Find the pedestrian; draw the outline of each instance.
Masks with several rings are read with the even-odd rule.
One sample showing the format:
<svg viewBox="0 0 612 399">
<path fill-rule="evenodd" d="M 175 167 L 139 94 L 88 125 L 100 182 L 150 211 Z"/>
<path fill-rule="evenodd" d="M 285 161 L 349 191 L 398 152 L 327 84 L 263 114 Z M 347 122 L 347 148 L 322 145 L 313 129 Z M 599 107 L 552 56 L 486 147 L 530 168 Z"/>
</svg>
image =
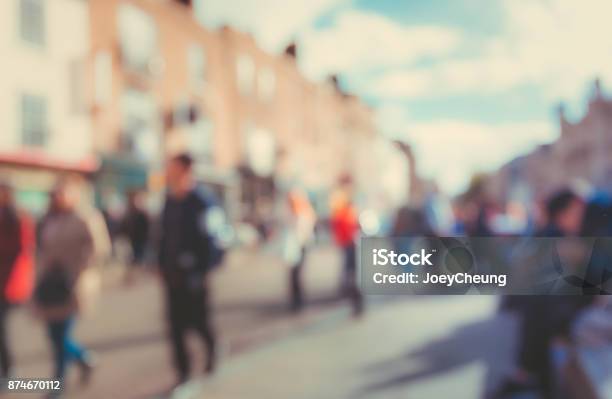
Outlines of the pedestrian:
<svg viewBox="0 0 612 399">
<path fill-rule="evenodd" d="M 7 335 L 8 314 L 11 307 L 29 300 L 33 286 L 33 276 L 34 272 L 32 254 L 35 240 L 33 226 L 28 216 L 23 212 L 16 209 L 12 188 L 5 182 L 0 182 L 0 378 L 7 378 L 11 376 L 13 365 Z"/>
<path fill-rule="evenodd" d="M 193 172 L 193 160 L 189 154 L 180 154 L 173 157 L 168 161 L 166 173 L 168 191 L 161 217 L 161 235 L 159 247 L 159 265 L 165 291 L 169 335 L 179 384 L 186 381 L 191 373 L 185 340 L 186 331 L 193 329 L 200 335 L 207 349 L 205 372 L 210 374 L 215 370 L 217 357 L 216 336 L 213 326 L 209 294 L 209 271 L 222 260 L 222 251 L 214 237 L 214 222 L 219 214 L 211 194 L 195 183 Z"/>
<path fill-rule="evenodd" d="M 358 285 L 356 243 L 360 230 L 357 211 L 351 200 L 351 183 L 350 178 L 346 178 L 341 181 L 341 190 L 337 192 L 332 200 L 331 228 L 336 243 L 340 248 L 343 254 L 343 272 L 342 291 L 347 294 L 351 301 L 354 316 L 362 315 L 363 309 L 363 296 Z"/>
<path fill-rule="evenodd" d="M 122 232 L 128 239 L 131 249 L 132 256 L 130 264 L 131 267 L 126 276 L 126 281 L 131 282 L 133 278 L 134 269 L 143 265 L 145 258 L 146 251 L 149 238 L 149 217 L 142 204 L 142 198 L 141 193 L 135 191 L 128 194 L 128 206 L 122 224 Z"/>
<path fill-rule="evenodd" d="M 562 295 L 529 295 L 518 297 L 513 300 L 513 307 L 517 310 L 520 320 L 517 371 L 501 386 L 496 398 L 528 390 L 536 391 L 541 397 L 547 399 L 555 397 L 556 382 L 554 376 L 551 352 L 554 340 L 568 340 L 571 328 L 579 313 L 593 303 L 594 296 Z M 563 189 L 552 196 L 546 205 L 547 225 L 536 235 L 551 238 L 575 237 L 580 233 L 585 207 L 584 201 L 570 189 Z M 537 265 L 541 269 L 546 269 L 546 265 Z"/>
<path fill-rule="evenodd" d="M 36 312 L 46 323 L 54 360 L 54 377 L 63 381 L 70 361 L 76 361 L 81 371 L 81 382 L 85 383 L 89 380 L 94 364 L 92 354 L 74 339 L 73 332 L 78 314 L 86 309 L 91 303 L 92 297 L 95 292 L 96 270 L 95 266 L 110 250 L 110 240 L 106 232 L 102 216 L 96 211 L 79 207 L 82 185 L 79 179 L 66 179 L 58 182 L 54 188 L 51 197 L 53 201 L 41 227 L 40 235 L 39 262 L 40 276 L 35 291 Z"/>
<path fill-rule="evenodd" d="M 286 229 L 284 233 L 284 247 L 283 249 L 285 261 L 290 265 L 289 281 L 290 293 L 290 309 L 294 312 L 298 312 L 303 309 L 304 301 L 304 292 L 302 280 L 303 268 L 305 262 L 308 245 L 312 241 L 314 234 L 314 229 L 316 222 L 316 215 L 306 194 L 301 190 L 295 188 L 288 193 L 287 198 L 288 211 L 286 223 Z"/>
</svg>

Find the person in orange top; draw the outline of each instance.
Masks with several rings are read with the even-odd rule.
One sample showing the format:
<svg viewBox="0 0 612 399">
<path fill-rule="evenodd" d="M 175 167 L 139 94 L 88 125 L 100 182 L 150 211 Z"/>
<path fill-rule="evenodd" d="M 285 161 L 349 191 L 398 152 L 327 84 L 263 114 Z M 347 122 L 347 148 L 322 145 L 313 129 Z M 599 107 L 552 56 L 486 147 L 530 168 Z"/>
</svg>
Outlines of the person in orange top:
<svg viewBox="0 0 612 399">
<path fill-rule="evenodd" d="M 350 198 L 348 183 L 345 183 L 342 190 L 333 196 L 331 206 L 332 212 L 330 221 L 332 233 L 336 243 L 343 252 L 344 276 L 342 287 L 345 294 L 349 296 L 353 309 L 353 314 L 358 317 L 363 311 L 363 297 L 357 283 L 357 272 L 356 241 L 358 237 L 360 229 L 357 211 Z"/>
<path fill-rule="evenodd" d="M 12 188 L 6 183 L 0 181 L 0 377 L 5 378 L 10 376 L 12 365 L 12 359 L 9 348 L 7 336 L 7 321 L 9 309 L 14 305 L 27 301 L 32 293 L 34 268 L 32 256 L 35 239 L 33 226 L 29 218 L 21 212 L 17 211 L 14 201 Z"/>
</svg>

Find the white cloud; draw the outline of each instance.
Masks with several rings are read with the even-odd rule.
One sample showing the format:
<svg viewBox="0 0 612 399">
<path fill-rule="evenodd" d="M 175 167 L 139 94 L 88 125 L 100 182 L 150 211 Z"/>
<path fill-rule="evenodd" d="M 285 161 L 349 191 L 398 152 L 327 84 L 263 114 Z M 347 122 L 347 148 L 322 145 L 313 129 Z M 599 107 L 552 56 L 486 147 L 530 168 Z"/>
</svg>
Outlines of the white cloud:
<svg viewBox="0 0 612 399">
<path fill-rule="evenodd" d="M 585 84 L 596 75 L 612 81 L 612 27 L 608 17 L 612 12 L 612 3 L 606 0 L 593 0 L 586 2 L 577 2 L 573 0 L 553 0 L 549 1 L 529 0 L 522 1 L 506 0 L 503 5 L 507 19 L 507 27 L 500 36 L 494 37 L 484 43 L 479 54 L 468 58 L 442 57 L 432 66 L 427 68 L 408 67 L 391 71 L 364 85 L 362 89 L 382 98 L 388 97 L 403 98 L 433 97 L 459 93 L 465 94 L 502 92 L 520 84 L 531 83 L 541 87 L 543 95 L 551 102 L 563 98 L 573 100 L 581 97 Z"/>
<path fill-rule="evenodd" d="M 392 100 L 444 97 L 451 94 L 486 94 L 501 93 L 523 84 L 533 84 L 552 105 L 561 99 L 578 104 L 583 102 L 585 87 L 596 75 L 608 82 L 612 81 L 612 24 L 607 20 L 612 11 L 612 3 L 602 0 L 579 2 L 572 0 L 526 1 L 506 0 L 503 4 L 507 18 L 507 24 L 502 35 L 484 42 L 478 54 L 461 58 L 454 55 L 439 58 L 433 65 L 426 68 L 412 66 L 388 70 L 377 79 L 362 81 L 361 90 L 377 96 L 387 104 Z M 463 188 L 473 172 L 493 170 L 516 156 L 529 152 L 536 145 L 554 140 L 557 128 L 549 122 L 512 123 L 491 125 L 454 120 L 433 121 L 428 123 L 413 123 L 399 105 L 384 105 L 379 112 L 379 128 L 395 136 L 404 131 L 404 137 L 415 146 L 419 166 L 424 175 L 436 178 L 443 189 L 453 192 Z"/>
<path fill-rule="evenodd" d="M 521 123 L 487 124 L 457 120 L 445 120 L 417 123 L 408 116 L 404 108 L 393 100 L 443 97 L 450 94 L 487 94 L 502 93 L 523 84 L 530 83 L 541 88 L 542 94 L 552 104 L 561 99 L 582 101 L 585 84 L 596 75 L 612 83 L 612 25 L 608 20 L 612 12 L 612 4 L 607 0 L 502 0 L 506 19 L 500 35 L 485 39 L 475 53 L 471 42 L 469 55 L 462 53 L 467 39 L 459 32 L 443 26 L 406 26 L 380 15 L 351 9 L 347 0 L 235 0 L 231 1 L 203 1 L 201 15 L 208 25 L 217 26 L 226 23 L 252 33 L 267 51 L 278 51 L 290 40 L 299 39 L 301 67 L 310 78 L 319 78 L 335 71 L 348 76 L 358 94 L 376 95 L 383 101 L 377 121 L 382 130 L 396 137 L 403 137 L 414 145 L 420 170 L 427 176 L 436 177 L 443 188 L 453 192 L 458 191 L 474 172 L 493 169 L 536 145 L 554 139 L 556 128 L 546 121 Z M 335 13 L 325 27 L 313 27 L 314 20 L 332 9 Z M 434 64 L 419 68 L 415 62 L 429 57 Z"/>
<path fill-rule="evenodd" d="M 322 29 L 311 29 L 303 33 L 300 38 L 303 56 L 299 61 L 308 76 L 319 78 L 331 72 L 339 72 L 357 74 L 376 68 L 396 67 L 412 63 L 424 57 L 446 54 L 457 46 L 461 39 L 460 33 L 449 28 L 428 26 L 406 27 L 380 15 L 353 10 L 344 10 L 336 15 L 331 25 Z"/>
<path fill-rule="evenodd" d="M 227 24 L 246 32 L 252 33 L 262 47 L 268 51 L 275 52 L 282 50 L 285 45 L 296 37 L 301 31 L 310 27 L 317 17 L 336 6 L 345 3 L 349 0 L 247 0 L 215 1 L 197 0 L 197 11 L 201 21 L 206 25 L 213 28 Z"/>
<path fill-rule="evenodd" d="M 431 67 L 423 68 L 413 68 L 391 71 L 376 79 L 367 82 L 361 89 L 373 95 L 383 98 L 431 98 L 460 93 L 466 94 L 485 93 L 494 93 L 504 91 L 529 80 L 524 71 L 517 68 L 512 57 L 502 54 L 476 59 L 443 61 Z"/>
</svg>

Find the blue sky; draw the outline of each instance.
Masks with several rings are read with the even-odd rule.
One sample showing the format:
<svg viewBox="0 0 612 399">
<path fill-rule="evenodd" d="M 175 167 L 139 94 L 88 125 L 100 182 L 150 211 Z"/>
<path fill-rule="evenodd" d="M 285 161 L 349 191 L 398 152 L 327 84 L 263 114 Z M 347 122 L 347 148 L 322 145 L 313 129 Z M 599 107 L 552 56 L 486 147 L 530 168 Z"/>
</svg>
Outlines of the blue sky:
<svg viewBox="0 0 612 399">
<path fill-rule="evenodd" d="M 377 109 L 377 122 L 382 132 L 390 137 L 404 139 L 415 147 L 421 174 L 437 179 L 444 190 L 455 193 L 462 189 L 473 173 L 495 169 L 503 163 L 539 144 L 554 140 L 559 133 L 554 110 L 559 101 L 567 102 L 571 115 L 580 116 L 593 78 L 600 75 L 604 83 L 612 81 L 612 26 L 608 21 L 612 8 L 606 0 L 422 0 L 231 0 L 202 0 L 200 14 L 205 24 L 212 27 L 227 23 L 252 33 L 265 50 L 277 52 L 291 39 L 298 40 L 301 69 L 313 80 L 320 80 L 330 73 L 338 72 L 346 89 L 359 95 Z"/>
</svg>

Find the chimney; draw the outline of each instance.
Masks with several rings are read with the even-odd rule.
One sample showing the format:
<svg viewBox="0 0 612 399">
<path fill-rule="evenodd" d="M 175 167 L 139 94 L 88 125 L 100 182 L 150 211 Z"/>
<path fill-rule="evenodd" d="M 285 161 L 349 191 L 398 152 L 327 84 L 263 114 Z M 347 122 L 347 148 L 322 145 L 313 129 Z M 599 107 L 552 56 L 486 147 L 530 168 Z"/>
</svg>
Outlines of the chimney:
<svg viewBox="0 0 612 399">
<path fill-rule="evenodd" d="M 342 89 L 340 82 L 340 78 L 338 74 L 330 74 L 327 79 L 329 83 L 337 92 L 338 93 L 345 97 L 346 97 L 350 96 Z"/>
<path fill-rule="evenodd" d="M 557 108 L 557 112 L 561 134 L 562 135 L 563 135 L 568 132 L 567 131 L 568 123 L 566 116 L 566 108 L 565 103 L 562 102 L 558 104 Z"/>
<path fill-rule="evenodd" d="M 594 82 L 594 88 L 593 99 L 596 100 L 600 100 L 602 99 L 602 95 L 601 82 L 599 78 L 596 78 Z"/>
<path fill-rule="evenodd" d="M 295 60 L 297 60 L 297 46 L 295 42 L 292 42 L 288 44 L 284 51 L 284 54 L 289 57 Z"/>
<path fill-rule="evenodd" d="M 336 90 L 340 91 L 340 89 L 339 78 L 337 74 L 333 74 L 328 77 L 328 80 L 331 84 Z"/>
<path fill-rule="evenodd" d="M 565 121 L 566 123 L 566 110 L 565 103 L 561 102 L 560 102 L 557 107 L 557 112 L 560 123 L 563 124 Z"/>
<path fill-rule="evenodd" d="M 190 7 L 188 8 L 193 8 L 193 6 L 194 0 L 173 0 L 176 2 L 185 6 Z"/>
</svg>

